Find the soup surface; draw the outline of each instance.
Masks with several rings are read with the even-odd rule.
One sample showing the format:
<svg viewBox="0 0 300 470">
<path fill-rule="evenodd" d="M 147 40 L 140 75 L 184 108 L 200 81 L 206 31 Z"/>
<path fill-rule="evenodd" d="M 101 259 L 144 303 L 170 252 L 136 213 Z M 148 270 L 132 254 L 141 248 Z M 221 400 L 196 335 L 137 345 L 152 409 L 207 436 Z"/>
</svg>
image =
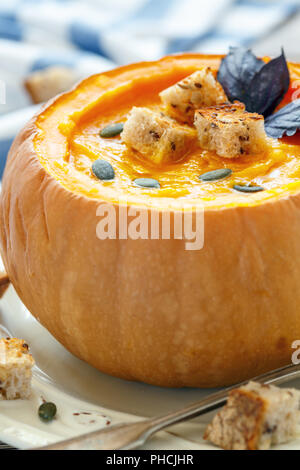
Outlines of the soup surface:
<svg viewBox="0 0 300 470">
<path fill-rule="evenodd" d="M 212 208 L 229 207 L 239 205 L 253 205 L 275 198 L 282 197 L 300 190 L 300 135 L 279 140 L 269 139 L 267 151 L 259 155 L 247 155 L 234 159 L 222 158 L 211 152 L 200 148 L 197 144 L 187 149 L 182 159 L 174 163 L 156 166 L 133 150 L 128 149 L 120 136 L 108 139 L 99 137 L 99 131 L 109 124 L 126 121 L 126 117 L 133 106 L 146 106 L 155 110 L 163 110 L 158 95 L 160 91 L 204 66 L 209 65 L 216 70 L 219 64 L 219 59 L 215 57 L 202 58 L 196 54 L 174 58 L 166 58 L 162 62 L 125 67 L 105 75 L 93 76 L 86 80 L 74 90 L 58 98 L 54 103 L 38 116 L 36 121 L 39 131 L 35 137 L 34 144 L 40 160 L 47 170 L 68 190 L 87 197 L 118 202 L 127 202 L 152 206 L 194 206 L 201 205 Z M 92 163 L 99 158 L 109 161 L 115 170 L 115 179 L 111 181 L 101 181 L 94 176 L 91 169 Z M 202 173 L 221 168 L 231 168 L 232 175 L 222 180 L 211 182 L 203 182 L 198 178 Z M 291 87 L 282 104 L 289 102 L 300 81 L 300 67 L 290 64 Z M 149 177 L 157 179 L 160 184 L 160 189 L 137 188 L 132 182 L 139 177 Z M 234 184 L 251 184 L 263 186 L 264 191 L 248 194 L 240 193 L 233 189 Z"/>
</svg>

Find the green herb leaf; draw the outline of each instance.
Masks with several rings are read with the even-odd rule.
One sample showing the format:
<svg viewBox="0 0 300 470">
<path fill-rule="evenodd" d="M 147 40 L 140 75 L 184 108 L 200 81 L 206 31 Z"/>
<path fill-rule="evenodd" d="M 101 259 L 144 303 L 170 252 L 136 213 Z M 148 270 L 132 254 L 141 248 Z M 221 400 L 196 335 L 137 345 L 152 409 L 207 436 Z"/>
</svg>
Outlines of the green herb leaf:
<svg viewBox="0 0 300 470">
<path fill-rule="evenodd" d="M 218 80 L 222 85 L 230 101 L 239 100 L 245 104 L 247 111 L 252 112 L 256 112 L 266 117 L 270 115 L 283 98 L 289 87 L 290 80 L 288 68 L 283 50 L 280 56 L 266 63 L 255 57 L 252 52 L 244 48 L 236 48 L 230 48 L 229 54 L 222 60 L 218 74 Z"/>
<path fill-rule="evenodd" d="M 222 85 L 226 94 L 231 101 L 238 100 L 245 103 L 247 99 L 248 89 L 249 84 L 257 72 L 264 66 L 264 62 L 256 57 L 250 50 L 243 47 L 230 47 L 227 56 L 223 59 L 219 68 L 217 79 Z"/>
<path fill-rule="evenodd" d="M 290 136 L 294 135 L 300 128 L 300 98 L 291 102 L 272 115 L 267 117 L 265 121 L 265 130 L 268 136 L 275 138 L 281 138 L 285 135 Z"/>
<path fill-rule="evenodd" d="M 250 112 L 256 112 L 266 117 L 272 114 L 275 109 L 282 100 L 288 90 L 290 82 L 289 72 L 283 50 L 282 49 L 282 54 L 278 57 L 265 64 L 255 75 L 251 81 L 248 100 L 246 104 L 246 109 Z"/>
</svg>

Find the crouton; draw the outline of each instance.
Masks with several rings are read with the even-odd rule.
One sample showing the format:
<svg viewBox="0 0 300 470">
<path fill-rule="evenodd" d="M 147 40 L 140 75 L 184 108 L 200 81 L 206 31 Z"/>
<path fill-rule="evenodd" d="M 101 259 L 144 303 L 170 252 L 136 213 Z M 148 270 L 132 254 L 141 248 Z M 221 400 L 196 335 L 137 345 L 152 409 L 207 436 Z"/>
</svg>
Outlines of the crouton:
<svg viewBox="0 0 300 470">
<path fill-rule="evenodd" d="M 212 422 L 207 428 L 204 437 L 205 439 L 222 448 L 228 450 L 258 450 L 269 449 L 271 445 L 286 443 L 296 437 L 297 431 L 297 424 L 300 418 L 299 406 L 300 392 L 294 389 L 281 389 L 277 387 L 269 385 L 264 385 L 250 381 L 246 386 L 241 387 L 230 392 L 227 404 L 215 416 Z"/>
<path fill-rule="evenodd" d="M 215 78 L 209 67 L 196 72 L 174 85 L 159 93 L 163 103 L 166 107 L 166 113 L 175 118 L 192 125 L 194 121 L 194 114 L 196 109 L 221 103 L 227 101 L 226 95 L 220 83 Z"/>
<path fill-rule="evenodd" d="M 180 125 L 175 121 L 166 116 L 162 113 L 156 112 L 146 108 L 140 108 L 134 107 L 131 111 L 125 124 L 122 134 L 122 139 L 126 144 L 139 152 L 144 156 L 154 163 L 158 164 L 177 160 L 183 156 L 188 150 L 190 145 L 197 140 L 197 134 L 195 130 L 188 127 Z"/>
<path fill-rule="evenodd" d="M 34 364 L 34 360 L 32 356 L 29 352 L 29 348 L 24 340 L 15 338 L 0 339 L 0 398 L 10 400 L 18 398 L 29 398 L 31 391 L 32 368 Z"/>
<path fill-rule="evenodd" d="M 31 98 L 33 103 L 39 103 L 47 101 L 58 94 L 64 92 L 73 86 L 77 80 L 77 78 L 73 70 L 67 67 L 58 66 L 55 66 L 34 72 L 26 78 L 24 85 Z"/>
<path fill-rule="evenodd" d="M 214 151 L 220 156 L 227 158 L 235 158 L 245 154 L 254 154 L 261 153 L 266 150 L 267 141 L 264 126 L 264 117 L 258 114 L 246 112 L 243 104 L 237 102 L 233 104 L 224 103 L 220 105 L 197 110 L 195 114 L 195 125 L 198 132 L 199 143 L 202 148 Z"/>
</svg>

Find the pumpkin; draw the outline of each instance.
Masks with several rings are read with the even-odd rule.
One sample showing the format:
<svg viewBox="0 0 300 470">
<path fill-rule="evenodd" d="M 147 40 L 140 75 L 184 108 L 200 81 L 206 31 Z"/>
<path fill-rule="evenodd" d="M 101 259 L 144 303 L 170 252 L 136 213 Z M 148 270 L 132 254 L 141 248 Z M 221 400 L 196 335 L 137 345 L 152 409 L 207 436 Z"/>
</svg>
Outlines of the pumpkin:
<svg viewBox="0 0 300 470">
<path fill-rule="evenodd" d="M 50 101 L 24 128 L 15 139 L 9 154 L 4 176 L 0 204 L 0 243 L 4 265 L 16 291 L 30 312 L 72 353 L 105 373 L 122 378 L 168 387 L 209 387 L 229 385 L 291 362 L 292 342 L 300 338 L 300 149 L 298 137 L 271 141 L 268 155 L 248 156 L 233 160 L 221 158 L 207 151 L 191 148 L 182 160 L 163 166 L 151 164 L 125 146 L 120 136 L 107 139 L 98 135 L 110 123 L 123 123 L 132 106 L 147 106 L 158 110 L 161 91 L 204 66 L 218 69 L 221 57 L 187 54 L 164 58 L 156 62 L 139 63 L 89 77 L 74 88 Z M 204 244 L 202 249 L 186 250 L 186 239 L 176 239 L 171 229 L 170 239 L 120 237 L 99 239 L 97 235 L 100 203 L 110 204 L 115 209 L 117 229 L 121 229 L 119 219 L 122 209 L 128 214 L 138 208 L 147 216 L 169 214 L 172 221 L 187 205 L 204 210 Z M 90 168 L 97 159 L 109 160 L 115 171 L 114 181 L 99 181 Z M 228 167 L 233 173 L 218 181 L 201 181 L 199 174 Z M 266 190 L 249 194 L 234 191 L 233 184 L 246 184 L 249 180 L 259 182 Z M 161 183 L 159 188 L 139 188 L 133 180 L 149 176 Z M 297 78 L 300 66 L 289 63 L 291 77 Z"/>
</svg>

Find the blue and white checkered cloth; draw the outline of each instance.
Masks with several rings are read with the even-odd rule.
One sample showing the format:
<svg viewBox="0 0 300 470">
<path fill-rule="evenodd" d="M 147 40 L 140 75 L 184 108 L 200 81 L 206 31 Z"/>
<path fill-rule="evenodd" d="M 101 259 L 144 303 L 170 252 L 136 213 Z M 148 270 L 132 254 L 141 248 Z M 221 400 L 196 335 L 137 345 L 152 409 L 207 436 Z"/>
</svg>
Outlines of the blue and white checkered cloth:
<svg viewBox="0 0 300 470">
<path fill-rule="evenodd" d="M 251 45 L 261 37 L 277 27 L 300 9 L 300 0 L 0 0 L 0 80 L 6 84 L 6 104 L 0 104 L 0 115 L 29 105 L 29 99 L 23 87 L 23 80 L 31 71 L 58 64 L 73 67 L 79 79 L 91 74 L 108 69 L 117 64 L 123 64 L 135 61 L 156 59 L 166 54 L 184 51 L 196 51 L 214 53 L 226 53 L 229 45 Z M 1 141 L 3 132 L 3 118 L 1 118 L 0 141 L 0 162 L 1 160 Z"/>
<path fill-rule="evenodd" d="M 22 86 L 23 79 L 30 71 L 40 69 L 50 65 L 63 64 L 74 68 L 79 78 L 107 69 L 117 64 L 123 64 L 135 61 L 156 59 L 166 54 L 182 51 L 203 51 L 211 53 L 226 52 L 229 45 L 251 45 L 260 37 L 276 27 L 299 9 L 300 0 L 0 0 L 0 79 L 5 81 L 7 88 L 6 106 L 0 105 L 0 111 L 5 112 L 27 105 L 29 100 Z"/>
</svg>

